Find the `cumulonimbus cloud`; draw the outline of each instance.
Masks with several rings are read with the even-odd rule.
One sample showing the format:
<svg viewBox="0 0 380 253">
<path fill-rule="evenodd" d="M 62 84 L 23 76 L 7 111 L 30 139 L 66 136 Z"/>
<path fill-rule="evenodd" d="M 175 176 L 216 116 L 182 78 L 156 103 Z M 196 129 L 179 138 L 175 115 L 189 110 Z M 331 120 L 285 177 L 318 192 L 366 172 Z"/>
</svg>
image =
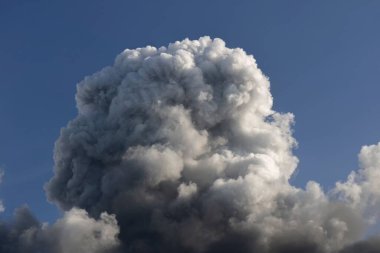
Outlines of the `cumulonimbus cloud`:
<svg viewBox="0 0 380 253">
<path fill-rule="evenodd" d="M 326 194 L 317 182 L 310 181 L 304 190 L 288 183 L 297 166 L 298 160 L 292 152 L 297 143 L 292 136 L 293 114 L 274 112 L 268 79 L 259 69 L 252 55 L 248 55 L 240 48 L 228 49 L 222 40 L 203 37 L 198 40 L 182 40 L 161 48 L 149 47 L 123 51 L 113 64 L 79 82 L 76 96 L 78 115 L 63 129 L 55 147 L 55 174 L 45 187 L 49 199 L 68 212 L 64 218 L 47 229 L 59 232 L 56 240 L 68 240 L 72 246 L 68 252 L 73 252 L 81 237 L 69 234 L 72 228 L 80 235 L 92 234 L 88 240 L 88 252 L 95 248 L 102 252 L 113 250 L 120 252 L 187 252 L 191 253 L 254 252 L 272 253 L 289 252 L 350 252 L 362 244 L 369 249 L 377 243 L 376 239 L 353 244 L 362 239 L 368 225 L 375 222 L 379 214 L 380 189 L 376 186 L 380 179 L 380 144 L 363 147 L 360 153 L 360 170 L 351 173 L 346 181 L 337 183 L 334 189 Z M 104 240 L 99 242 L 104 248 L 93 244 L 99 233 Z M 79 215 L 78 223 L 67 221 Z"/>
</svg>

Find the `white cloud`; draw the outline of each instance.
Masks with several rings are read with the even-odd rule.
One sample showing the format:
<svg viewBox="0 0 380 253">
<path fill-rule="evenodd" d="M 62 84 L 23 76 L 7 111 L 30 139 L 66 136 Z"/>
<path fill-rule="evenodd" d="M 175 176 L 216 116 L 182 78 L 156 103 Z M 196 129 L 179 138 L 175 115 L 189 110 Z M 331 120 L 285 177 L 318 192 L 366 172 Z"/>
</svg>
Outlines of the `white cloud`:
<svg viewBox="0 0 380 253">
<path fill-rule="evenodd" d="M 51 232 L 56 234 L 56 245 L 57 243 L 59 253 L 70 253 L 74 252 L 89 253 L 97 253 L 106 252 L 118 246 L 119 244 L 117 237 L 119 230 L 115 216 L 106 213 L 102 213 L 99 220 L 88 217 L 87 211 L 75 208 L 65 213 L 64 217 L 60 219 L 50 228 L 46 229 L 47 238 Z"/>
</svg>

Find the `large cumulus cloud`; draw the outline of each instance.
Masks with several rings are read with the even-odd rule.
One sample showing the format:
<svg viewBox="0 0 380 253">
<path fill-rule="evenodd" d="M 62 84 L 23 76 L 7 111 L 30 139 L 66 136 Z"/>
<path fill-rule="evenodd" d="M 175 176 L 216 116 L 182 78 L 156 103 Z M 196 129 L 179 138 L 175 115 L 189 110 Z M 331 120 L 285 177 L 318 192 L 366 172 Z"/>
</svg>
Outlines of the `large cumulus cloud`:
<svg viewBox="0 0 380 253">
<path fill-rule="evenodd" d="M 79 84 L 76 97 L 78 114 L 62 131 L 55 148 L 55 175 L 46 186 L 48 198 L 64 209 L 75 207 L 83 208 L 95 219 L 104 211 L 116 214 L 121 230 L 120 238 L 125 252 L 231 252 L 232 248 L 240 252 L 334 252 L 361 238 L 364 228 L 375 215 L 367 216 L 369 212 L 368 203 L 375 204 L 380 198 L 376 185 L 379 172 L 378 154 L 367 149 L 380 149 L 375 147 L 363 148 L 360 161 L 363 169 L 350 175 L 347 182 L 340 182 L 330 194 L 326 194 L 317 182 L 309 182 L 304 190 L 288 184 L 298 162 L 291 150 L 297 145 L 292 135 L 293 114 L 273 112 L 269 81 L 257 66 L 254 58 L 239 48 L 229 49 L 222 40 L 205 37 L 196 40 L 183 40 L 162 48 L 149 47 L 127 50 L 117 56 L 114 64 L 86 78 Z"/>
<path fill-rule="evenodd" d="M 229 49 L 222 40 L 203 37 L 198 40 L 183 40 L 162 48 L 149 47 L 127 50 L 118 55 L 113 64 L 79 82 L 76 96 L 78 115 L 63 129 L 55 147 L 55 175 L 46 186 L 47 197 L 66 212 L 65 216 L 50 227 L 42 225 L 24 210 L 14 224 L 0 225 L 0 239 L 11 245 L 18 244 L 17 249 L 2 247 L 3 252 L 29 252 L 18 247 L 25 247 L 32 252 L 80 252 L 174 252 L 188 253 L 257 252 L 268 253 L 303 252 L 314 253 L 353 252 L 360 247 L 370 253 L 379 244 L 376 238 L 360 242 L 367 226 L 376 222 L 379 214 L 380 194 L 377 184 L 380 179 L 380 144 L 364 147 L 359 155 L 360 169 L 350 174 L 347 180 L 336 184 L 335 188 L 326 193 L 317 182 L 310 181 L 304 189 L 294 187 L 289 182 L 299 161 L 291 152 L 297 144 L 292 135 L 293 114 L 273 111 L 269 80 L 258 68 L 254 58 L 239 48 Z"/>
</svg>

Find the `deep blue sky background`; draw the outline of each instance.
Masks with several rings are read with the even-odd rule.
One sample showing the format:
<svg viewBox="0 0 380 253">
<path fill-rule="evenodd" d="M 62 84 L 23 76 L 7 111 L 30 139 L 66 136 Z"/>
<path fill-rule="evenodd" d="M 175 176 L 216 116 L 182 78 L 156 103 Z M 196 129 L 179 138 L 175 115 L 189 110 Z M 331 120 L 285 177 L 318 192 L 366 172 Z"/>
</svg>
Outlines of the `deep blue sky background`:
<svg viewBox="0 0 380 253">
<path fill-rule="evenodd" d="M 295 135 L 300 147 L 295 151 L 300 159 L 299 171 L 292 180 L 295 185 L 303 187 L 309 179 L 318 181 L 327 189 L 331 188 L 336 180 L 343 180 L 351 169 L 357 169 L 357 155 L 362 145 L 377 143 L 380 139 L 380 1 L 357 0 L 315 1 L 210 1 L 176 1 L 142 0 L 131 1 L 111 0 L 65 1 L 43 0 L 0 0 L 0 165 L 5 171 L 4 183 L 0 185 L 0 199 L 4 200 L 7 210 L 2 216 L 8 218 L 14 208 L 27 203 L 42 221 L 53 221 L 58 215 L 57 209 L 46 201 L 43 185 L 52 175 L 54 142 L 59 135 L 60 128 L 76 115 L 74 95 L 77 83 L 85 76 L 113 63 L 114 57 L 125 48 L 133 48 L 148 45 L 160 46 L 188 37 L 192 39 L 205 35 L 223 38 L 229 47 L 241 47 L 256 58 L 260 68 L 270 77 L 275 110 L 283 112 L 293 112 L 296 117 Z"/>
</svg>

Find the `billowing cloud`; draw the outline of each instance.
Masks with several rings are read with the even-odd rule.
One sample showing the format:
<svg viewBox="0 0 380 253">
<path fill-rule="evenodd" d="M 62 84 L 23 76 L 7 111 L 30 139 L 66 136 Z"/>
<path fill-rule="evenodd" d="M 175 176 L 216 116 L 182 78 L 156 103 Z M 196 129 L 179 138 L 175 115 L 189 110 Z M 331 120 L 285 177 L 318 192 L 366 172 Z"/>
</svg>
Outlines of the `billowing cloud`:
<svg viewBox="0 0 380 253">
<path fill-rule="evenodd" d="M 274 112 L 268 79 L 258 68 L 254 58 L 239 48 L 233 49 L 227 48 L 222 40 L 205 37 L 196 40 L 183 40 L 162 48 L 149 47 L 127 50 L 117 56 L 114 64 L 86 78 L 79 84 L 76 97 L 78 114 L 62 131 L 55 148 L 55 175 L 45 188 L 50 199 L 64 209 L 79 207 L 89 212 L 90 216 L 96 218 L 104 211 L 115 214 L 120 226 L 120 239 L 123 244 L 123 252 L 279 252 L 335 252 L 362 238 L 365 227 L 377 216 L 372 212 L 380 199 L 380 195 L 376 185 L 380 178 L 378 146 L 364 147 L 360 155 L 361 170 L 352 173 L 346 182 L 341 182 L 327 195 L 316 182 L 309 182 L 304 190 L 288 184 L 299 160 L 291 152 L 297 143 L 292 136 L 293 114 Z"/>
<path fill-rule="evenodd" d="M 361 169 L 356 172 L 351 172 L 346 182 L 337 182 L 335 191 L 347 202 L 354 206 L 355 208 L 372 215 L 374 220 L 378 219 L 380 204 L 380 190 L 379 186 L 380 178 L 380 143 L 376 144 L 378 145 L 363 146 L 359 154 L 359 162 Z"/>
<path fill-rule="evenodd" d="M 26 206 L 16 210 L 12 221 L 7 223 L 0 224 L 0 252 L 11 253 L 42 253 L 70 253 L 74 252 L 89 253 L 98 253 L 113 252 L 117 247 L 119 243 L 117 237 L 119 230 L 115 217 L 106 213 L 102 213 L 99 220 L 95 220 L 89 217 L 86 211 L 75 208 L 65 213 L 63 217 L 54 224 L 50 226 L 46 224 L 42 224 L 34 218 Z"/>
<path fill-rule="evenodd" d="M 379 214 L 380 194 L 377 184 L 380 179 L 380 144 L 363 147 L 359 156 L 360 170 L 351 173 L 346 181 L 337 183 L 335 188 L 326 193 L 317 182 L 309 181 L 304 189 L 292 186 L 289 181 L 297 166 L 298 160 L 292 152 L 297 143 L 292 135 L 293 114 L 273 111 L 269 80 L 258 68 L 254 58 L 239 48 L 233 49 L 227 48 L 222 40 L 203 37 L 198 40 L 183 40 L 162 48 L 149 47 L 126 50 L 116 57 L 114 64 L 86 78 L 78 84 L 76 97 L 78 114 L 62 131 L 55 147 L 55 174 L 45 187 L 49 199 L 65 211 L 64 216 L 52 225 L 44 225 L 34 219 L 26 207 L 17 210 L 13 222 L 0 224 L 0 252 L 45 252 L 148 253 L 152 252 L 211 253 L 235 252 L 244 253 L 284 253 L 288 252 L 327 253 L 372 252 L 379 244 L 377 237 L 361 242 L 368 226 L 376 222 Z"/>
</svg>

